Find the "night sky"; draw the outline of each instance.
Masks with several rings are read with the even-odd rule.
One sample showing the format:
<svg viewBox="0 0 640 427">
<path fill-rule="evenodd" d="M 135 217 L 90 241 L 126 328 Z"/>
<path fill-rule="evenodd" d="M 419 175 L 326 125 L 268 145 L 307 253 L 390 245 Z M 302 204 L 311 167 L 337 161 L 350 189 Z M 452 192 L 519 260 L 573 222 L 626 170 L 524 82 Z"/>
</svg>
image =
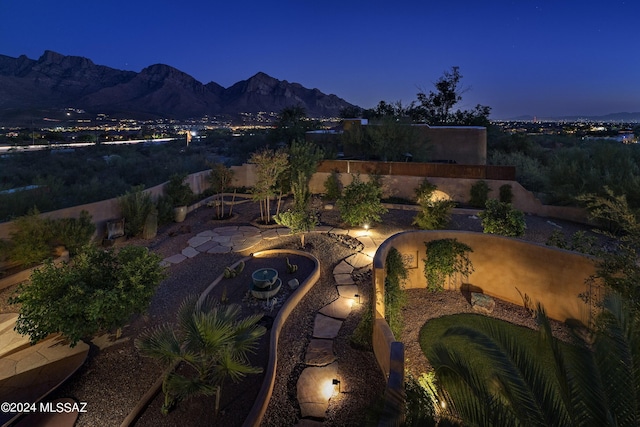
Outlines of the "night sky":
<svg viewBox="0 0 640 427">
<path fill-rule="evenodd" d="M 205 83 L 213 81 L 225 87 L 262 71 L 275 78 L 332 93 L 364 108 L 374 107 L 379 101 L 410 103 L 421 89 L 428 92 L 444 71 L 459 65 L 465 89 L 461 109 L 472 108 L 478 103 L 492 107 L 492 118 L 501 119 L 527 115 L 542 117 L 640 111 L 640 4 L 637 0 L 615 1 L 571 0 L 549 1 L 363 1 L 229 1 L 166 0 L 144 1 L 0 0 L 0 54 L 15 57 L 23 54 L 37 60 L 46 50 L 90 58 L 94 63 L 119 69 L 137 71 L 158 62 L 172 66 Z"/>
</svg>

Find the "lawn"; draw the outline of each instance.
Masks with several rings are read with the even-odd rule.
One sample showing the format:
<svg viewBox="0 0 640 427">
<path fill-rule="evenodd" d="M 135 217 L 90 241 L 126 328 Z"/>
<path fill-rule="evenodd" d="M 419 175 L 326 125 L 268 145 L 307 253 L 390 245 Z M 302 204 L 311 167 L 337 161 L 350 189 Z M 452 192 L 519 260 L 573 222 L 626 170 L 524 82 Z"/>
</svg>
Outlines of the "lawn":
<svg viewBox="0 0 640 427">
<path fill-rule="evenodd" d="M 538 331 L 501 320 L 477 314 L 464 313 L 445 316 L 430 320 L 424 324 L 419 333 L 419 344 L 427 359 L 431 359 L 436 344 L 441 343 L 452 353 L 462 355 L 473 364 L 481 378 L 491 379 L 494 375 L 494 370 L 490 361 L 475 345 L 469 343 L 469 338 L 457 336 L 445 336 L 448 329 L 454 326 L 461 326 L 468 327 L 488 335 L 490 330 L 501 327 L 506 328 L 506 333 L 516 337 L 521 344 L 524 351 L 531 354 L 535 354 L 543 373 L 549 381 L 555 381 L 554 376 L 555 363 L 552 354 L 547 346 L 540 346 Z M 563 352 L 577 351 L 579 348 L 560 341 L 560 347 Z"/>
</svg>

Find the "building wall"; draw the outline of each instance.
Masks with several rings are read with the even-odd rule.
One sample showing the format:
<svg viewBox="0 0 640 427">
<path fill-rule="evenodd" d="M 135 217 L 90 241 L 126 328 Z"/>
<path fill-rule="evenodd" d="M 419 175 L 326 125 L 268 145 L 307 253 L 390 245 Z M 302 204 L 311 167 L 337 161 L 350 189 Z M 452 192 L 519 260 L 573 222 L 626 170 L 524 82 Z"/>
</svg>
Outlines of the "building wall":
<svg viewBox="0 0 640 427">
<path fill-rule="evenodd" d="M 487 132 L 485 127 L 442 126 L 412 125 L 418 130 L 417 139 L 425 141 L 429 148 L 429 159 L 433 161 L 444 161 L 467 165 L 485 165 L 487 157 Z M 342 132 L 333 133 L 323 132 L 308 132 L 305 137 L 308 140 L 326 146 L 329 152 L 335 152 L 342 143 Z M 345 156 L 360 156 L 364 153 L 356 152 L 354 148 L 345 146 L 343 150 Z M 343 125 L 346 130 L 365 125 L 361 125 L 359 121 L 346 121 Z"/>
<path fill-rule="evenodd" d="M 487 157 L 486 143 L 487 139 L 486 127 L 429 127 L 426 125 L 416 125 L 424 136 L 430 147 L 430 159 L 433 161 L 454 161 L 458 164 L 471 165 L 485 165 Z"/>
</svg>

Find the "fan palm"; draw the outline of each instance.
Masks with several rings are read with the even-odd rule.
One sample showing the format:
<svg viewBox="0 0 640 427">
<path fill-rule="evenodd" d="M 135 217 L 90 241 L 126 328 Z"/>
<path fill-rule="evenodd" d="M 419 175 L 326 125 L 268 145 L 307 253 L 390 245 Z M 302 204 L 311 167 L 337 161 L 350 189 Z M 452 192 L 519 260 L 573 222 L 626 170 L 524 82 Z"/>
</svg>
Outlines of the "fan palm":
<svg viewBox="0 0 640 427">
<path fill-rule="evenodd" d="M 251 366 L 247 356 L 257 348 L 259 338 L 265 334 L 266 328 L 257 324 L 262 315 L 253 315 L 241 319 L 241 307 L 236 304 L 222 305 L 210 297 L 199 300 L 197 296 L 189 296 L 181 304 L 178 311 L 176 325 L 165 324 L 144 332 L 134 343 L 143 355 L 158 359 L 168 366 L 163 383 L 163 389 L 165 400 L 162 410 L 165 414 L 181 400 L 196 394 L 216 395 L 216 403 L 215 412 L 218 413 L 221 388 L 227 377 L 236 382 L 248 375 L 262 372 L 262 368 Z M 178 372 L 177 368 L 181 361 L 186 366 Z"/>
<path fill-rule="evenodd" d="M 455 326 L 448 329 L 445 335 L 462 337 L 479 350 L 490 362 L 493 372 L 488 378 L 479 373 L 470 357 L 470 352 L 455 352 L 437 343 L 430 358 L 450 410 L 466 424 L 488 426 L 520 425 L 533 426 L 637 426 L 640 422 L 640 325 L 638 317 L 624 305 L 620 297 L 610 297 L 605 302 L 605 308 L 595 329 L 591 348 L 562 346 L 552 337 L 550 325 L 542 307 L 538 306 L 539 334 L 539 348 L 552 354 L 552 373 L 545 372 L 548 368 L 537 355 L 524 347 L 516 335 L 494 322 L 486 322 L 482 332 L 469 327 Z"/>
</svg>

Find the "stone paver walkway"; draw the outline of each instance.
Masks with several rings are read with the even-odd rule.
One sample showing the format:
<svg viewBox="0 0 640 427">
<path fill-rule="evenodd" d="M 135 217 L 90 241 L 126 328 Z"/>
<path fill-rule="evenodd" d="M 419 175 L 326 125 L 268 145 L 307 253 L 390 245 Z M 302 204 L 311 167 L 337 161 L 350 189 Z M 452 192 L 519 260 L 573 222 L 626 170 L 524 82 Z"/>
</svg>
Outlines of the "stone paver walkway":
<svg viewBox="0 0 640 427">
<path fill-rule="evenodd" d="M 380 243 L 385 240 L 385 236 L 371 237 L 369 233 L 362 230 L 347 230 L 321 225 L 311 232 L 322 233 L 347 234 L 359 240 L 363 246 L 362 250 L 349 256 L 336 265 L 333 271 L 335 285 L 339 295 L 338 299 L 319 310 L 314 321 L 313 337 L 307 348 L 305 359 L 306 367 L 302 372 L 297 383 L 297 397 L 301 410 L 302 418 L 296 426 L 322 425 L 317 420 L 324 419 L 328 408 L 329 401 L 340 389 L 340 385 L 334 384 L 334 380 L 339 380 L 338 375 L 339 362 L 334 352 L 333 340 L 337 337 L 344 320 L 349 316 L 353 304 L 361 302 L 358 287 L 353 280 L 352 273 L 356 270 L 372 266 L 372 258 Z M 212 254 L 245 251 L 256 245 L 263 239 L 274 239 L 291 234 L 285 227 L 263 230 L 253 226 L 224 226 L 201 232 L 188 240 L 188 245 L 179 253 L 166 258 L 161 262 L 167 266 L 180 263 L 186 259 L 193 258 L 202 253 Z"/>
<path fill-rule="evenodd" d="M 313 337 L 307 348 L 305 359 L 306 367 L 302 372 L 297 383 L 297 397 L 301 410 L 302 419 L 295 425 L 299 427 L 315 425 L 317 419 L 324 419 L 331 397 L 341 391 L 341 384 L 334 384 L 334 380 L 341 381 L 338 376 L 339 362 L 334 352 L 333 340 L 337 337 L 343 322 L 349 315 L 353 304 L 361 302 L 358 287 L 351 276 L 355 270 L 371 266 L 373 256 L 381 240 L 375 241 L 369 236 L 355 236 L 364 246 L 364 250 L 348 257 L 335 266 L 333 272 L 335 285 L 339 295 L 338 299 L 320 309 L 315 318 L 314 324 Z M 342 234 L 352 234 L 346 230 L 340 230 Z"/>
</svg>

